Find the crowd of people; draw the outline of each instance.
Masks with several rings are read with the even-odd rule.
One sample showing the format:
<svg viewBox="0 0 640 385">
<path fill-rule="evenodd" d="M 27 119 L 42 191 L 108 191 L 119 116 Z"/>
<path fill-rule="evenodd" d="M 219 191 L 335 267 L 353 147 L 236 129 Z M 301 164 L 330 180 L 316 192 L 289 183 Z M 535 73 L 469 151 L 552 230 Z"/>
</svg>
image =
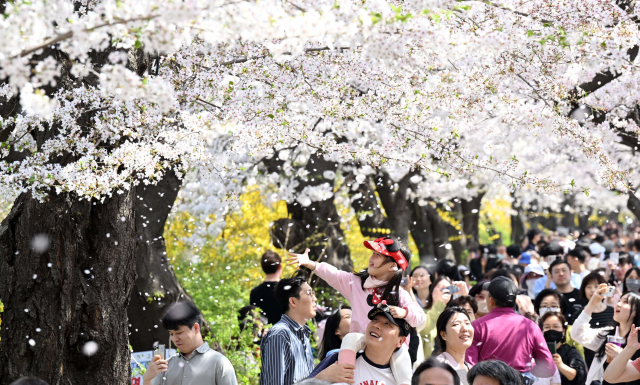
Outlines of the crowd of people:
<svg viewBox="0 0 640 385">
<path fill-rule="evenodd" d="M 531 229 L 522 244 L 506 247 L 484 246 L 470 252 L 468 266 L 460 266 L 448 258 L 409 269 L 411 253 L 405 243 L 391 236 L 365 242 L 363 246 L 371 250 L 368 267 L 361 272 L 347 272 L 305 254 L 289 254 L 285 262 L 276 252 L 268 251 L 260 261 L 267 279 L 251 291 L 251 304 L 241 309 L 238 319 L 242 328 L 251 327 L 259 344 L 261 362 L 260 385 L 309 385 L 332 384 L 383 385 L 600 385 L 618 383 L 640 385 L 640 343 L 638 335 L 640 320 L 640 237 L 636 227 L 612 224 L 579 232 L 559 231 L 547 234 Z M 162 321 L 180 353 L 170 358 L 155 356 L 143 376 L 144 385 L 210 384 L 237 385 L 236 370 L 225 356 L 210 348 L 201 335 L 202 315 L 193 303 L 179 302 L 169 309 Z M 331 311 L 321 308 L 305 274 L 318 276 L 344 297 L 344 303 Z M 302 268 L 292 277 L 282 278 L 283 263 Z M 308 323 L 316 323 L 314 336 Z M 317 348 L 312 348 L 311 339 L 318 341 Z"/>
<path fill-rule="evenodd" d="M 522 244 L 507 247 L 483 246 L 470 252 L 468 266 L 459 266 L 449 258 L 409 269 L 410 252 L 403 242 L 390 236 L 364 243 L 372 252 L 367 270 L 352 273 L 339 270 L 327 263 L 317 262 L 307 254 L 289 254 L 286 262 L 318 276 L 343 296 L 346 302 L 327 315 L 317 306 L 314 291 L 303 276 L 281 279 L 272 275 L 281 270 L 283 261 L 274 253 L 263 256 L 263 268 L 269 278 L 252 292 L 252 305 L 258 307 L 264 317 L 271 319 L 282 310 L 281 318 L 261 339 L 262 368 L 260 384 L 406 384 L 508 384 L 601 385 L 611 383 L 631 383 L 640 385 L 640 354 L 635 325 L 640 326 L 640 267 L 640 239 L 635 228 L 613 224 L 571 233 L 565 228 L 547 235 L 535 229 L 528 232 Z M 306 325 L 312 319 L 318 324 L 319 349 L 314 353 L 310 343 L 311 332 Z"/>
</svg>

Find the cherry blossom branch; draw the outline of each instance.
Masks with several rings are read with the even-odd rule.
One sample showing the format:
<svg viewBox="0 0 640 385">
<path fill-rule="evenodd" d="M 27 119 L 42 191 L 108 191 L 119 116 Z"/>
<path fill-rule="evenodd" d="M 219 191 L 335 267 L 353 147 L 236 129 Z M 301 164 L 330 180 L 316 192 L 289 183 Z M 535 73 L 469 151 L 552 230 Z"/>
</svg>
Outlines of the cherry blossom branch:
<svg viewBox="0 0 640 385">
<path fill-rule="evenodd" d="M 24 50 L 19 54 L 15 55 L 11 57 L 13 59 L 26 56 L 39 50 L 55 44 L 65 40 L 69 39 L 74 36 L 74 31 L 69 31 L 65 33 L 52 38 L 35 47 Z M 123 20 L 118 20 L 112 23 L 105 23 L 91 28 L 87 28 L 82 31 L 84 32 L 92 32 L 98 29 L 106 27 L 138 21 L 145 20 L 149 20 L 153 19 L 157 17 L 157 15 L 150 15 L 146 16 Z"/>
</svg>

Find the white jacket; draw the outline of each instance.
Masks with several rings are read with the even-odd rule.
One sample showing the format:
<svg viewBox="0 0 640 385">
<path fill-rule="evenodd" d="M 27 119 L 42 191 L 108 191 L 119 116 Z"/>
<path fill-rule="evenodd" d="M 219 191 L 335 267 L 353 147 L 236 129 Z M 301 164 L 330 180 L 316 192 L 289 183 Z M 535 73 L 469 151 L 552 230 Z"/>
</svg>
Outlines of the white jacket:
<svg viewBox="0 0 640 385">
<path fill-rule="evenodd" d="M 604 341 L 598 336 L 602 333 L 604 334 L 613 328 L 611 326 L 607 327 L 594 329 L 590 325 L 591 315 L 587 314 L 583 311 L 575 321 L 570 332 L 571 338 L 580 344 L 584 347 L 594 351 L 598 351 Z M 604 371 L 603 365 L 606 361 L 607 357 L 605 354 L 603 357 L 599 357 L 595 356 L 588 372 L 586 383 L 588 385 L 593 381 L 603 381 Z"/>
</svg>

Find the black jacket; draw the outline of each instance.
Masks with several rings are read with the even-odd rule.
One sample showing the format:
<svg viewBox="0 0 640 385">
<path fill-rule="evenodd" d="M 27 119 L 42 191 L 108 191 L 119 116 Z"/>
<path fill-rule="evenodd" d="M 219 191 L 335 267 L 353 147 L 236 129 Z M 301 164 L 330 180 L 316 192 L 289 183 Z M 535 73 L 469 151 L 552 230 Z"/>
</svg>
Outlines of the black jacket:
<svg viewBox="0 0 640 385">
<path fill-rule="evenodd" d="M 561 373 L 561 385 L 584 385 L 587 377 L 587 371 L 586 364 L 582 357 L 574 347 L 564 344 L 556 351 L 561 357 L 563 363 L 568 366 L 576 370 L 576 375 L 574 379 L 570 381 Z"/>
</svg>

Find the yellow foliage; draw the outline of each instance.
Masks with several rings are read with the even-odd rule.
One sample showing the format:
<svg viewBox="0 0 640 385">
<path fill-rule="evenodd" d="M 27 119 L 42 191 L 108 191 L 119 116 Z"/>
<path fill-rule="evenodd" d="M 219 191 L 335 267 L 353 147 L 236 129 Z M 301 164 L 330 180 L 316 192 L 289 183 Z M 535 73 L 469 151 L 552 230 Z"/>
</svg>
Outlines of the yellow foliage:
<svg viewBox="0 0 640 385">
<path fill-rule="evenodd" d="M 178 256 L 188 259 L 197 254 L 201 263 L 213 266 L 217 265 L 232 266 L 236 263 L 245 269 L 244 274 L 248 279 L 246 286 L 251 287 L 262 281 L 262 271 L 259 264 L 259 258 L 266 251 L 271 249 L 282 255 L 281 251 L 271 245 L 269 226 L 273 221 L 287 216 L 287 210 L 285 201 L 278 202 L 271 207 L 265 203 L 260 193 L 258 186 L 251 186 L 239 198 L 242 203 L 240 210 L 235 211 L 226 216 L 226 225 L 223 231 L 216 239 L 210 240 L 200 250 L 182 242 L 183 238 L 195 229 L 195 223 L 189 213 L 180 213 L 171 221 L 167 221 L 165 228 L 165 237 L 167 244 L 167 253 L 174 259 Z M 225 261 L 221 261 L 217 254 L 221 243 L 226 251 Z M 244 264 L 249 261 L 254 261 L 247 269 Z M 216 220 L 212 214 L 211 221 Z"/>
<path fill-rule="evenodd" d="M 492 243 L 493 240 L 497 239 L 496 234 L 489 237 L 487 225 L 483 220 L 483 218 L 487 218 L 491 221 L 492 229 L 502 234 L 502 243 L 506 245 L 510 244 L 511 232 L 511 218 L 510 214 L 511 208 L 511 204 L 507 199 L 497 198 L 492 200 L 483 200 L 481 205 L 480 212 L 479 230 L 480 242 L 482 244 Z"/>
</svg>

